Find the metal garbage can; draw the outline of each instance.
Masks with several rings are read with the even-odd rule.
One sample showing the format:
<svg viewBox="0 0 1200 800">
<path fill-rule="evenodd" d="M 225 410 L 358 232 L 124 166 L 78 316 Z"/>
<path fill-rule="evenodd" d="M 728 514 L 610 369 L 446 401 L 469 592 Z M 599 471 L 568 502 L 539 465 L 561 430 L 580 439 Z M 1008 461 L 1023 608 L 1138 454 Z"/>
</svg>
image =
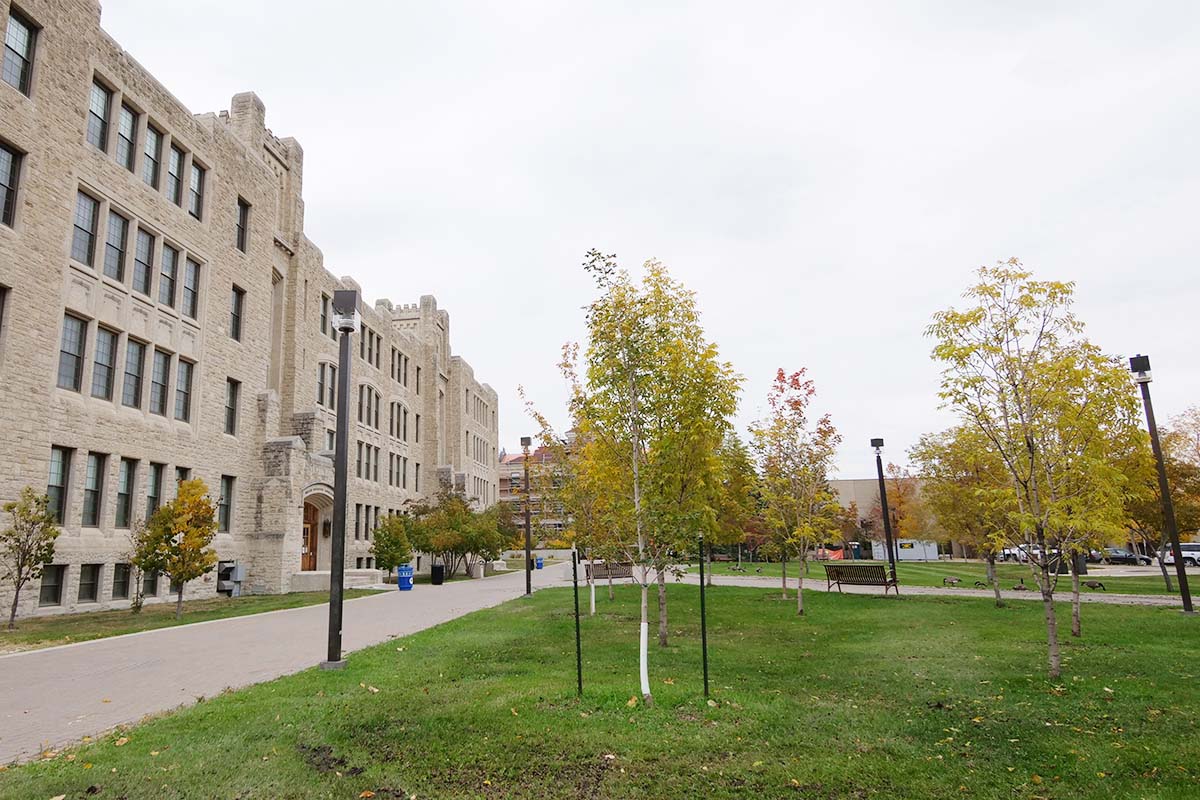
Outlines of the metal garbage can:
<svg viewBox="0 0 1200 800">
<path fill-rule="evenodd" d="M 445 578 L 445 565 L 439 564 L 435 564 L 431 566 L 431 585 L 443 585 Z"/>
</svg>

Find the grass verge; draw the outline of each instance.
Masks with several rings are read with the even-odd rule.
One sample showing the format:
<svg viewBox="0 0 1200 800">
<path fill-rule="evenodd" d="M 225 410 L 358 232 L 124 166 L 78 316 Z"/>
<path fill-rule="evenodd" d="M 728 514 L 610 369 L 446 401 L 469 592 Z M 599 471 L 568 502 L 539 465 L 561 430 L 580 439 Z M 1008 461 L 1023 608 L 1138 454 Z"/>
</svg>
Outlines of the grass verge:
<svg viewBox="0 0 1200 800">
<path fill-rule="evenodd" d="M 174 601 L 147 605 L 137 615 L 126 609 L 18 619 L 16 629 L 11 632 L 0 627 L 0 652 L 13 652 L 47 647 L 211 620 L 326 603 L 328 599 L 328 591 L 274 595 L 258 595 L 235 598 L 219 597 L 185 601 L 183 617 L 176 620 Z M 351 599 L 377 593 L 372 589 L 347 589 L 344 597 Z"/>
<path fill-rule="evenodd" d="M 1044 637 L 1040 605 L 1021 603 L 997 610 L 985 599 L 807 594 L 804 619 L 777 590 L 716 587 L 708 594 L 712 701 L 702 698 L 696 586 L 670 585 L 670 647 L 652 645 L 650 674 L 656 702 L 649 708 L 637 700 L 637 587 L 619 586 L 615 602 L 599 592 L 597 617 L 583 619 L 585 696 L 576 699 L 571 593 L 556 588 L 353 654 L 345 672 L 308 671 L 213 699 L 50 758 L 0 773 L 0 796 L 7 798 L 91 797 L 162 798 L 747 798 L 992 798 L 1109 800 L 1128 797 L 1189 798 L 1200 796 L 1200 690 L 1192 646 L 1197 622 L 1168 609 L 1109 606 L 1084 608 L 1084 639 L 1064 639 L 1065 675 L 1055 682 L 1044 678 Z"/>
</svg>

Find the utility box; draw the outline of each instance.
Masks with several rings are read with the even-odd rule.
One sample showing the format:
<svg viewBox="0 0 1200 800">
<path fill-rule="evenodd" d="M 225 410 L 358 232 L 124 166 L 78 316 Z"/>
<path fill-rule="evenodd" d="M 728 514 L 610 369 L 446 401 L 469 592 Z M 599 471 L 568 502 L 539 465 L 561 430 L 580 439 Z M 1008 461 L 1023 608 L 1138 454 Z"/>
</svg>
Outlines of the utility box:
<svg viewBox="0 0 1200 800">
<path fill-rule="evenodd" d="M 897 561 L 939 561 L 937 543 L 933 541 L 905 539 L 895 541 L 895 555 Z M 882 547 L 878 548 L 884 555 L 886 561 L 886 542 Z"/>
</svg>

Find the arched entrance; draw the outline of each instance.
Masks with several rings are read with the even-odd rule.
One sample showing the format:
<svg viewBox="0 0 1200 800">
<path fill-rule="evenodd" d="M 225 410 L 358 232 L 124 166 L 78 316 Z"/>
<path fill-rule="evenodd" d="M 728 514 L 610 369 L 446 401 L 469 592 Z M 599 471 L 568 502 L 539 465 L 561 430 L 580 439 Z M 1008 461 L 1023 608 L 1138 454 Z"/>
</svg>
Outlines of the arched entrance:
<svg viewBox="0 0 1200 800">
<path fill-rule="evenodd" d="M 301 551 L 301 563 L 300 570 L 305 571 L 314 571 L 317 567 L 317 554 L 319 535 L 319 510 L 312 504 L 305 501 L 303 509 L 303 531 Z"/>
<path fill-rule="evenodd" d="M 327 570 L 329 560 L 328 543 L 331 527 L 333 504 L 332 487 L 322 483 L 317 483 L 306 486 L 304 492 L 300 562 L 300 571 L 308 571 Z"/>
</svg>

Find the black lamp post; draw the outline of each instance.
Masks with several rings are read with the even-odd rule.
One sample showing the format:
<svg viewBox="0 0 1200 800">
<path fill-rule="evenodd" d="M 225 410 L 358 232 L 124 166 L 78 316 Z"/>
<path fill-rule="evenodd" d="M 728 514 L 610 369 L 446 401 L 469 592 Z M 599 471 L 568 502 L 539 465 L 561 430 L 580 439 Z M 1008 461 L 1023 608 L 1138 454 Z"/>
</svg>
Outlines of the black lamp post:
<svg viewBox="0 0 1200 800">
<path fill-rule="evenodd" d="M 1134 376 L 1135 383 L 1139 385 L 1143 399 L 1151 443 L 1156 462 L 1165 529 L 1170 539 L 1185 614 L 1194 614 L 1185 566 L 1180 546 L 1176 520 L 1157 428 L 1152 405 L 1149 386 L 1152 380 L 1149 357 L 1139 354 L 1130 359 L 1130 369 Z"/>
<path fill-rule="evenodd" d="M 357 290 L 335 290 L 333 300 L 333 326 L 339 333 L 339 352 L 334 469 L 334 507 L 331 546 L 328 645 L 327 659 L 319 665 L 324 669 L 340 669 L 346 665 L 342 655 L 342 630 L 347 492 L 347 477 L 349 406 L 351 363 L 351 336 L 359 331 L 360 319 L 358 310 L 359 296 Z"/>
<path fill-rule="evenodd" d="M 892 580 L 896 579 L 895 553 L 893 543 L 890 509 L 887 502 L 886 489 L 881 454 L 884 443 L 883 438 L 873 438 L 870 445 L 875 449 L 881 508 L 881 515 L 884 527 L 888 559 Z"/>
<path fill-rule="evenodd" d="M 525 501 L 524 506 L 525 548 L 526 596 L 531 595 L 532 560 L 531 531 L 531 497 L 529 481 L 529 464 L 531 437 L 521 437 L 520 441 L 523 451 Z"/>
</svg>

